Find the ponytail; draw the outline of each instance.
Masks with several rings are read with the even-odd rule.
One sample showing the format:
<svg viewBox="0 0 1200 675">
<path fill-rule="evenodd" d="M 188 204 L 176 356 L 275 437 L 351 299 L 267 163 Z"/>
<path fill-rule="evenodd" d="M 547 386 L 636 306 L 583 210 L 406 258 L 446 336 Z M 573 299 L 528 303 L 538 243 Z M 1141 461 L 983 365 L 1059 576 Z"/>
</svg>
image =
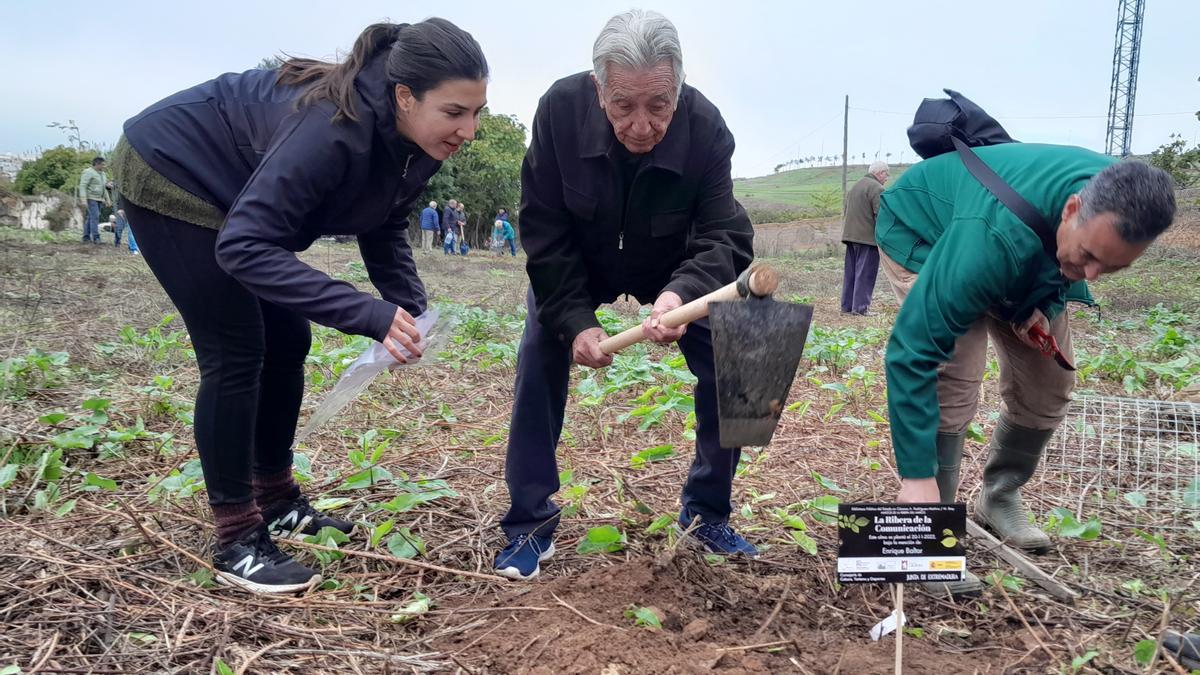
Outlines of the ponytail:
<svg viewBox="0 0 1200 675">
<path fill-rule="evenodd" d="M 471 35 L 447 20 L 434 17 L 416 24 L 377 23 L 367 27 L 356 40 L 348 58 L 340 63 L 330 63 L 314 59 L 290 58 L 280 66 L 277 84 L 307 86 L 297 105 L 304 106 L 322 100 L 332 101 L 337 109 L 333 121 L 347 120 L 357 122 L 354 79 L 372 58 L 388 50 L 386 67 L 389 89 L 396 84 L 403 84 L 411 90 L 415 98 L 421 100 L 426 92 L 451 79 L 484 80 L 488 78 L 489 69 L 481 48 Z"/>
<path fill-rule="evenodd" d="M 357 38 L 348 58 L 340 63 L 330 63 L 314 59 L 300 58 L 290 58 L 281 65 L 276 83 L 284 85 L 309 85 L 298 102 L 301 107 L 321 100 L 332 101 L 338 109 L 333 121 L 347 120 L 357 122 L 358 118 L 355 108 L 354 80 L 358 74 L 372 58 L 393 44 L 397 36 L 408 24 L 377 23 L 367 27 Z"/>
</svg>

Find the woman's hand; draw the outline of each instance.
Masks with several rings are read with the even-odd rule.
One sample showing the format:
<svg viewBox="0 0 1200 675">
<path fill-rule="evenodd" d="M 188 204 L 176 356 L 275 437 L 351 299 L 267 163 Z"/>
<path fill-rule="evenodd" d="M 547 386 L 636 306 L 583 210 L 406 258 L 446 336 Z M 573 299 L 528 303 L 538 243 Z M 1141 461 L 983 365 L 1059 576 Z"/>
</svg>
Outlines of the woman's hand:
<svg viewBox="0 0 1200 675">
<path fill-rule="evenodd" d="M 387 336 L 383 342 L 383 344 L 390 354 L 400 363 L 408 363 L 421 357 L 423 352 L 419 344 L 421 336 L 413 318 L 406 310 L 398 307 Z M 406 348 L 411 356 L 405 356 L 400 347 Z"/>
</svg>

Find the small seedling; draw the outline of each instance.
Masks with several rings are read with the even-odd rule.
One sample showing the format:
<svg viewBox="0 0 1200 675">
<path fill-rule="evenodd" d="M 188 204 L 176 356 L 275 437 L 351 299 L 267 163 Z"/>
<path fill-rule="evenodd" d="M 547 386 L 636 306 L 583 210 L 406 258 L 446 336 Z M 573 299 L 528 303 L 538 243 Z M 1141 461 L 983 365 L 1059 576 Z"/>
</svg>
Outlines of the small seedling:
<svg viewBox="0 0 1200 675">
<path fill-rule="evenodd" d="M 424 594 L 418 591 L 414 593 L 411 600 L 399 609 L 397 613 L 390 616 L 390 621 L 394 623 L 406 623 L 425 614 L 432 608 L 433 604 L 432 600 Z"/>
<path fill-rule="evenodd" d="M 662 627 L 660 611 L 652 607 L 642 607 L 635 605 L 630 605 L 624 613 L 625 617 L 633 619 L 634 625 L 654 630 L 660 630 Z"/>
<path fill-rule="evenodd" d="M 623 550 L 627 542 L 625 534 L 610 524 L 591 528 L 577 546 L 577 552 L 581 554 L 608 553 L 617 552 Z"/>
</svg>

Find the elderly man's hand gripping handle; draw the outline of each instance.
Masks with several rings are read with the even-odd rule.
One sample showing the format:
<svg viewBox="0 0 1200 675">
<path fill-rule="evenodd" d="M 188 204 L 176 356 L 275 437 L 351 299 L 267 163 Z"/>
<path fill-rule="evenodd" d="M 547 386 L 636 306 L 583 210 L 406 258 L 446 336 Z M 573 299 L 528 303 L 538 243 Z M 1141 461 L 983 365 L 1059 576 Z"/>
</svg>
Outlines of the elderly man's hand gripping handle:
<svg viewBox="0 0 1200 675">
<path fill-rule="evenodd" d="M 686 324 L 708 316 L 710 302 L 734 301 L 751 294 L 760 297 L 772 295 L 778 287 L 779 277 L 775 271 L 764 265 L 755 265 L 745 271 L 739 280 L 685 304 L 679 304 L 682 298 L 669 290 L 660 294 L 648 319 L 642 324 L 600 341 L 598 347 L 604 354 L 613 354 L 631 345 L 646 339 L 661 343 L 668 343 L 679 339 L 686 331 Z"/>
</svg>

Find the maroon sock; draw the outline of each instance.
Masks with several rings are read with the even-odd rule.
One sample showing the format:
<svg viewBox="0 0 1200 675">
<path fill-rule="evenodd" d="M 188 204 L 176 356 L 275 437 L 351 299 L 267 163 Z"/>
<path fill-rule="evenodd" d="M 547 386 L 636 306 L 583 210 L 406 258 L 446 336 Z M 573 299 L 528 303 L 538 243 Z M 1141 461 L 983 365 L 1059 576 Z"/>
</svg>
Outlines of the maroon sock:
<svg viewBox="0 0 1200 675">
<path fill-rule="evenodd" d="M 262 511 L 266 512 L 274 505 L 284 502 L 289 502 L 298 498 L 301 494 L 300 488 L 295 481 L 291 467 L 274 474 L 254 475 L 252 484 L 254 499 Z"/>
<path fill-rule="evenodd" d="M 236 504 L 220 504 L 212 506 L 216 527 L 217 543 L 218 549 L 222 550 L 226 548 L 254 527 L 261 526 L 263 521 L 257 504 L 253 501 Z"/>
</svg>

